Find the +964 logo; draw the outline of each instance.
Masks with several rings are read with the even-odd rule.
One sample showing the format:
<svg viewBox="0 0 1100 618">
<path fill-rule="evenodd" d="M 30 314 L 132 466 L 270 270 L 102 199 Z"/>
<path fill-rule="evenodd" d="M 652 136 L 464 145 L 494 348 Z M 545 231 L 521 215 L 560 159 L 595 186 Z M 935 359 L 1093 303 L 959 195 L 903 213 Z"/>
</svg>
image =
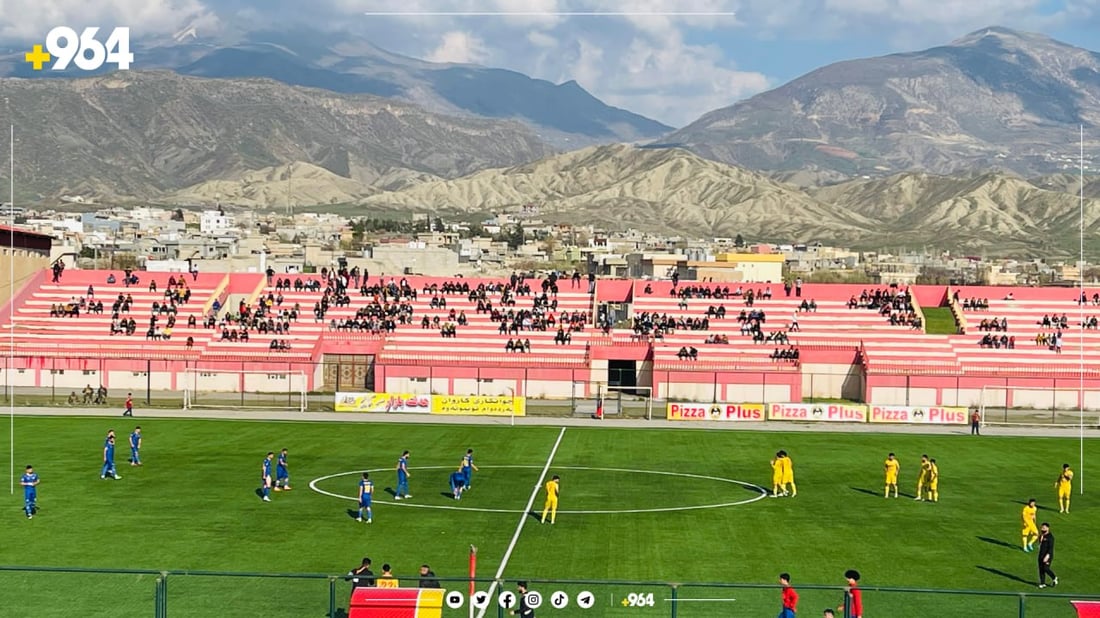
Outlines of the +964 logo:
<svg viewBox="0 0 1100 618">
<path fill-rule="evenodd" d="M 42 44 L 35 44 L 31 51 L 25 52 L 25 61 L 32 65 L 32 70 L 39 71 L 45 68 L 55 71 L 67 70 L 71 65 L 83 71 L 94 71 L 106 65 L 114 65 L 119 70 L 128 70 L 135 57 L 129 48 L 130 31 L 129 27 L 117 27 L 112 29 L 104 41 L 99 41 L 100 27 L 88 27 L 78 34 L 75 29 L 65 26 L 59 26 L 50 30 L 45 41 L 45 51 Z"/>
</svg>

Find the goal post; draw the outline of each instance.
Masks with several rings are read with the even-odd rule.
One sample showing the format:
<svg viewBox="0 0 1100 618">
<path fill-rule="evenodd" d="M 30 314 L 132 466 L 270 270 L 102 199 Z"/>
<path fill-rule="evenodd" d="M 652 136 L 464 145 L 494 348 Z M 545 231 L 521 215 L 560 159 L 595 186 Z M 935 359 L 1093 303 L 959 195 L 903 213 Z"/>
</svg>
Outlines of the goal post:
<svg viewBox="0 0 1100 618">
<path fill-rule="evenodd" d="M 644 414 L 644 418 L 648 420 L 652 419 L 652 398 L 653 388 L 649 386 L 629 386 L 609 385 L 605 382 L 589 381 L 574 381 L 572 385 L 571 398 L 571 406 L 573 415 L 594 416 L 598 406 L 603 415 L 624 417 Z"/>
<path fill-rule="evenodd" d="M 982 426 L 1031 425 L 1069 428 L 1083 425 L 1087 428 L 1100 428 L 1100 391 L 1073 387 L 1047 387 L 1009 384 L 1005 385 L 985 385 L 981 388 L 977 405 L 980 414 Z"/>
<path fill-rule="evenodd" d="M 308 382 L 306 373 L 302 371 L 280 370 L 264 371 L 205 369 L 187 368 L 182 375 L 183 409 L 206 408 L 286 410 L 306 411 L 308 402 Z"/>
</svg>

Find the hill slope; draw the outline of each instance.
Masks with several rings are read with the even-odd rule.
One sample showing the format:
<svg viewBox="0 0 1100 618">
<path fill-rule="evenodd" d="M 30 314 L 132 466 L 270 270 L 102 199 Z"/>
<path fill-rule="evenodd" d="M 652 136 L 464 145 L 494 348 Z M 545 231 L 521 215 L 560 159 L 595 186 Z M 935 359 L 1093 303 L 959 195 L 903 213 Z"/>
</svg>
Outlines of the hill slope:
<svg viewBox="0 0 1100 618">
<path fill-rule="evenodd" d="M 185 77 L 166 72 L 129 72 L 79 79 L 2 79 L 0 88 L 11 101 L 10 114 L 0 108 L 0 124 L 16 123 L 19 138 L 16 175 L 20 191 L 51 195 L 65 192 L 85 195 L 150 197 L 209 180 L 235 178 L 247 171 L 298 161 L 313 163 L 339 175 L 368 185 L 400 171 L 447 177 L 538 159 L 552 153 L 551 148 L 518 123 L 436 115 L 410 104 L 364 95 L 345 95 L 288 86 L 268 80 L 216 80 Z"/>
<path fill-rule="evenodd" d="M 821 240 L 858 248 L 889 248 L 929 246 L 1006 255 L 1066 255 L 1076 246 L 1078 202 L 1074 195 L 1043 189 L 1016 177 L 999 174 L 951 177 L 909 172 L 884 178 L 852 181 L 808 191 L 754 173 L 699 157 L 683 150 L 608 146 L 583 149 L 512 168 L 484 170 L 462 178 L 424 182 L 399 191 L 382 192 L 361 200 L 367 204 L 417 210 L 458 209 L 466 211 L 497 212 L 532 203 L 539 205 L 542 216 L 553 221 L 594 223 L 610 228 L 632 228 L 698 238 L 741 234 L 752 239 L 782 242 Z M 1086 202 L 1086 222 L 1091 231 L 1100 231 L 1100 199 Z"/>
<path fill-rule="evenodd" d="M 513 71 L 470 64 L 433 63 L 387 52 L 359 35 L 345 32 L 324 32 L 290 26 L 285 31 L 253 30 L 250 24 L 242 22 L 213 36 L 192 28 L 173 38 L 134 38 L 135 70 L 167 69 L 188 76 L 233 79 L 268 78 L 288 85 L 322 89 L 342 94 L 368 94 L 410 102 L 434 113 L 520 121 L 539 133 L 543 139 L 565 150 L 595 143 L 653 139 L 672 130 L 669 126 L 629 111 L 607 105 L 573 81 L 557 84 Z M 21 53 L 0 54 L 0 77 L 51 78 L 58 74 L 32 71 Z M 75 70 L 61 73 L 69 77 L 80 77 Z"/>
<path fill-rule="evenodd" d="M 682 150 L 642 149 L 618 145 L 581 149 L 522 166 L 482 171 L 460 179 L 422 183 L 402 191 L 379 193 L 363 201 L 370 204 L 414 208 L 456 208 L 469 211 L 497 211 L 530 203 L 539 203 L 542 215 L 556 220 L 593 222 L 602 225 L 678 233 L 699 237 L 741 233 L 763 239 L 809 238 L 814 239 L 841 239 L 873 226 L 871 221 L 845 208 L 825 205 L 794 188 L 748 171 L 705 160 Z"/>
<path fill-rule="evenodd" d="M 842 62 L 823 67 L 771 91 L 709 113 L 661 142 L 683 146 L 708 158 L 762 170 L 831 170 L 851 174 L 876 174 L 914 170 L 942 173 L 979 169 L 1009 169 L 1027 175 L 1062 171 L 1066 156 L 1075 155 L 1078 125 L 1100 126 L 1100 54 L 1064 44 L 1044 36 L 992 27 L 976 32 L 945 46 L 918 52 Z"/>
</svg>

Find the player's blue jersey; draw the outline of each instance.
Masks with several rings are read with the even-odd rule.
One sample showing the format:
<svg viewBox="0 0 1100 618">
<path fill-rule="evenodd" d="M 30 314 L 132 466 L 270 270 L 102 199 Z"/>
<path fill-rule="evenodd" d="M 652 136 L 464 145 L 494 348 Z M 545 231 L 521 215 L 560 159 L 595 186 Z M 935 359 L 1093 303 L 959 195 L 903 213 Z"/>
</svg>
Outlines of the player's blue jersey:
<svg viewBox="0 0 1100 618">
<path fill-rule="evenodd" d="M 262 473 L 265 478 L 271 476 L 271 462 L 269 459 L 265 458 L 262 465 Z"/>
<path fill-rule="evenodd" d="M 360 502 L 364 504 L 369 504 L 371 501 L 373 493 L 373 482 L 369 480 L 361 480 L 359 484 L 361 489 Z"/>
<path fill-rule="evenodd" d="M 398 459 L 398 467 L 397 471 L 399 479 L 403 480 L 407 478 L 407 457 L 403 456 Z"/>
<path fill-rule="evenodd" d="M 452 488 L 465 485 L 465 475 L 459 471 L 451 474 L 450 479 L 450 483 Z"/>
<path fill-rule="evenodd" d="M 277 460 L 277 468 L 285 471 L 287 464 L 287 455 L 280 453 Z"/>
<path fill-rule="evenodd" d="M 140 438 L 140 434 L 135 432 L 131 433 L 129 438 L 130 446 L 133 450 L 139 448 Z"/>
<path fill-rule="evenodd" d="M 39 479 L 37 473 L 32 473 L 30 474 L 24 474 L 21 478 L 21 483 L 36 483 Z M 23 485 L 25 496 L 33 496 L 36 492 L 36 487 L 33 485 Z"/>
<path fill-rule="evenodd" d="M 468 454 L 464 456 L 462 463 L 462 471 L 466 472 L 470 471 L 473 465 L 473 454 Z"/>
<path fill-rule="evenodd" d="M 115 449 L 115 445 L 110 443 L 106 446 L 105 455 L 105 461 L 110 462 L 114 462 Z"/>
</svg>

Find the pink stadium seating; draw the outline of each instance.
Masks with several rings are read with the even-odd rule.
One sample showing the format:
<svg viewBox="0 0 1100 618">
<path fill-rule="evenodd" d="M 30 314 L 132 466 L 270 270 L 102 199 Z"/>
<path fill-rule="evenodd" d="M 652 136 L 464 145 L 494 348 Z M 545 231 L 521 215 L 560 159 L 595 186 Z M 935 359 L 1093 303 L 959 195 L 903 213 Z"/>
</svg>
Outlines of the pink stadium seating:
<svg viewBox="0 0 1100 618">
<path fill-rule="evenodd" d="M 518 339 L 530 340 L 531 352 L 507 352 L 504 344 L 516 335 L 501 334 L 496 323 L 463 293 L 433 294 L 446 300 L 446 307 L 432 308 L 430 286 L 464 281 L 471 287 L 508 283 L 502 280 L 383 276 L 386 285 L 404 280 L 417 292 L 415 299 L 404 299 L 412 308 L 412 319 L 389 332 L 348 330 L 333 327 L 376 300 L 349 288 L 350 306 L 330 308 L 322 320 L 315 319 L 313 309 L 323 292 L 282 290 L 281 310 L 300 305 L 300 315 L 285 334 L 250 332 L 248 342 L 221 340 L 221 328 L 205 328 L 202 321 L 216 299 L 223 304 L 231 293 L 252 308 L 269 295 L 280 295 L 271 281 L 258 274 L 157 274 L 139 271 L 140 283 L 127 287 L 121 283 L 122 272 L 114 271 L 118 283 L 107 285 L 108 271 L 66 271 L 57 285 L 44 275 L 35 277 L 13 298 L 14 318 L 0 314 L 0 328 L 14 336 L 15 355 L 23 357 L 102 359 L 152 359 L 184 362 L 203 367 L 226 361 L 239 362 L 241 367 L 277 362 L 319 363 L 325 354 L 374 354 L 378 364 L 409 366 L 585 369 L 602 360 L 624 358 L 652 362 L 652 369 L 667 374 L 797 374 L 806 362 L 860 363 L 868 375 L 975 376 L 1073 376 L 1080 368 L 1082 352 L 1090 376 L 1100 364 L 1100 330 L 1082 330 L 1075 288 L 945 288 L 941 286 L 914 286 L 910 291 L 918 314 L 921 306 L 941 306 L 957 292 L 960 299 L 988 298 L 989 309 L 958 309 L 965 333 L 936 337 L 910 325 L 892 325 L 885 315 L 873 309 L 849 306 L 849 299 L 882 286 L 806 284 L 800 296 L 785 293 L 782 285 L 746 284 L 756 295 L 751 308 L 744 297 L 679 297 L 669 281 L 599 281 L 594 295 L 589 294 L 586 281 L 575 288 L 568 279 L 560 279 L 554 314 L 583 315 L 583 325 L 564 346 L 555 341 L 556 329 L 520 331 Z M 656 337 L 621 323 L 606 330 L 592 319 L 603 303 L 629 303 L 631 319 L 650 313 L 676 319 L 709 319 L 708 329 L 673 328 Z M 163 302 L 169 276 L 185 280 L 192 299 L 180 307 L 170 340 L 146 337 L 153 302 Z M 789 343 L 757 342 L 741 332 L 737 318 L 742 309 L 764 311 L 763 332 L 786 331 Z M 1015 337 L 1015 349 L 979 348 L 978 322 L 993 317 L 1008 319 L 1006 335 Z M 1065 313 L 1069 318 L 1060 354 L 1036 342 L 1042 316 Z M 132 296 L 136 333 L 110 335 L 111 303 L 120 294 Z M 77 317 L 51 317 L 51 306 L 78 301 L 91 285 L 105 306 L 102 315 L 83 312 Z M 455 337 L 443 337 L 437 325 L 422 326 L 424 317 L 445 323 L 451 310 L 465 314 L 468 324 L 457 326 Z M 532 309 L 542 281 L 528 280 L 533 294 L 514 296 L 515 310 Z M 738 285 L 682 281 L 679 288 L 735 289 Z M 774 351 L 791 347 L 799 350 L 799 360 L 773 358 Z M 1087 317 L 1100 316 L 1100 306 L 1089 302 L 1083 307 Z M 503 310 L 499 291 L 486 294 L 495 307 Z M 319 275 L 290 275 L 289 280 L 320 281 Z M 684 348 L 698 350 L 695 360 L 677 355 Z M 272 350 L 272 340 L 287 341 L 289 350 Z M 708 308 L 725 307 L 724 319 L 708 314 Z M 816 311 L 800 310 L 801 301 L 815 301 Z M 728 343 L 706 343 L 713 335 L 727 338 Z M 193 329 L 186 326 L 189 315 L 199 322 Z M 770 286 L 772 298 L 762 298 L 761 292 Z M 799 329 L 787 331 L 797 315 Z M 237 311 L 235 306 L 222 308 L 221 314 Z M 157 282 L 157 292 L 149 291 L 149 281 Z M 367 285 L 381 281 L 373 275 Z"/>
</svg>

